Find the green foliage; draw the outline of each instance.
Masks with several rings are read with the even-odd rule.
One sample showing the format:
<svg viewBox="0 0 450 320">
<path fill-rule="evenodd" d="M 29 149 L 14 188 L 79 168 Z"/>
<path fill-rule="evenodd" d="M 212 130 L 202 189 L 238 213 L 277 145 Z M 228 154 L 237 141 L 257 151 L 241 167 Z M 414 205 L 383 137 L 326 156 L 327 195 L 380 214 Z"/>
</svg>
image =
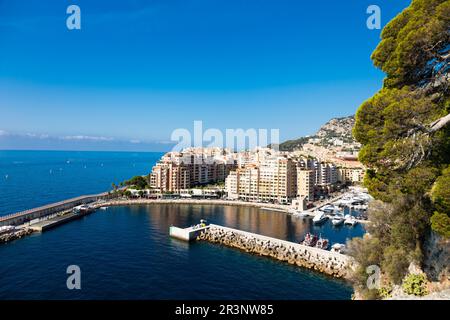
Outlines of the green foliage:
<svg viewBox="0 0 450 320">
<path fill-rule="evenodd" d="M 284 142 L 279 145 L 279 150 L 282 151 L 292 151 L 301 147 L 306 143 L 308 142 L 309 138 L 307 137 L 303 137 L 296 139 L 292 140 L 288 140 Z"/>
<path fill-rule="evenodd" d="M 421 247 L 430 227 L 444 235 L 449 235 L 450 190 L 450 125 L 433 134 L 427 134 L 427 126 L 450 111 L 450 97 L 445 79 L 448 75 L 450 36 L 450 0 L 413 0 L 411 5 L 389 23 L 382 32 L 382 40 L 372 55 L 373 63 L 387 74 L 382 89 L 362 104 L 355 115 L 356 121 L 353 131 L 354 137 L 363 145 L 358 158 L 369 168 L 363 181 L 369 192 L 379 201 L 369 208 L 369 218 L 372 222 L 367 228 L 372 240 L 361 240 L 351 253 L 359 263 L 366 266 L 369 261 L 379 265 L 393 283 L 400 283 L 406 272 L 410 262 L 421 262 L 422 256 Z M 356 275 L 360 288 L 364 286 L 367 276 L 358 270 Z M 433 211 L 439 212 L 430 217 Z"/>
<path fill-rule="evenodd" d="M 445 213 L 450 214 L 450 166 L 442 171 L 442 175 L 437 178 L 435 183 L 431 191 L 432 199 L 438 211 Z"/>
<path fill-rule="evenodd" d="M 423 296 L 427 294 L 427 290 L 426 286 L 427 282 L 426 276 L 423 274 L 409 274 L 403 281 L 402 287 L 404 292 L 411 295 L 419 296 Z"/>
<path fill-rule="evenodd" d="M 380 265 L 382 257 L 381 243 L 380 243 L 379 239 L 372 237 L 366 237 L 362 238 L 353 238 L 348 243 L 348 249 L 349 253 L 358 263 L 356 270 L 352 275 L 352 281 L 364 299 L 378 299 L 379 295 L 378 290 L 374 289 L 370 290 L 367 287 L 368 274 L 366 272 L 366 267 L 373 265 Z"/>
<path fill-rule="evenodd" d="M 416 85 L 429 80 L 433 75 L 433 70 L 439 63 L 438 57 L 440 52 L 444 49 L 449 42 L 449 34 L 448 30 L 450 15 L 450 2 L 446 0 L 414 0 L 409 8 L 405 9 L 402 13 L 390 22 L 384 29 L 382 33 L 382 40 L 372 55 L 373 60 L 375 65 L 388 74 L 384 85 L 389 88 L 402 86 L 411 84 Z"/>
<path fill-rule="evenodd" d="M 128 198 L 130 198 L 132 195 L 131 191 L 127 190 L 123 192 L 123 195 Z"/>
<path fill-rule="evenodd" d="M 138 189 L 145 189 L 149 187 L 148 184 L 148 182 L 146 178 L 142 176 L 136 176 L 128 180 L 123 183 L 127 186 L 133 186 L 137 188 Z"/>
<path fill-rule="evenodd" d="M 393 290 L 392 285 L 389 284 L 389 285 L 381 287 L 382 288 L 378 289 L 378 294 L 380 298 L 385 299 L 391 297 L 392 291 Z"/>
<path fill-rule="evenodd" d="M 407 252 L 402 248 L 397 248 L 396 246 L 392 245 L 384 249 L 383 261 L 381 265 L 381 269 L 388 275 L 392 282 L 397 283 L 401 282 L 407 271 L 409 264 Z"/>
<path fill-rule="evenodd" d="M 434 231 L 443 236 L 447 238 L 450 238 L 450 218 L 447 213 L 443 213 L 435 212 L 431 218 L 431 227 Z"/>
</svg>

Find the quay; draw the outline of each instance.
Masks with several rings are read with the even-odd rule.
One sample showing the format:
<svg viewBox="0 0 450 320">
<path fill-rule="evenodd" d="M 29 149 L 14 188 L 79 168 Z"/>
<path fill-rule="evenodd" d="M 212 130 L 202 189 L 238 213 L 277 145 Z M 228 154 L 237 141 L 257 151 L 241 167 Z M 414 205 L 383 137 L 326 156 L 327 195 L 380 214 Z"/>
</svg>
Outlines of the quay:
<svg viewBox="0 0 450 320">
<path fill-rule="evenodd" d="M 87 214 L 83 214 L 71 212 L 67 212 L 47 220 L 40 221 L 36 223 L 31 224 L 27 227 L 30 229 L 37 232 L 43 232 L 47 230 L 57 226 L 73 220 L 78 219 L 86 215 Z"/>
<path fill-rule="evenodd" d="M 200 241 L 207 241 L 212 243 L 216 243 L 230 247 L 239 249 L 246 252 L 268 257 L 291 264 L 321 272 L 337 278 L 348 278 L 351 270 L 355 268 L 355 261 L 349 256 L 339 253 L 308 246 L 244 231 L 218 225 L 210 224 L 208 228 L 203 229 L 197 239 Z"/>
</svg>

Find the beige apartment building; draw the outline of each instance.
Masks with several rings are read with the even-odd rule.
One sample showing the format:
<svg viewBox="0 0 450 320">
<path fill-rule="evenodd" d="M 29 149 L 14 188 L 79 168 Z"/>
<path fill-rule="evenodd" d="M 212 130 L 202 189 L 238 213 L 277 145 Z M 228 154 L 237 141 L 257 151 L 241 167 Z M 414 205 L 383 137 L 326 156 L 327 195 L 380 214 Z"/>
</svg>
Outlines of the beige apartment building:
<svg viewBox="0 0 450 320">
<path fill-rule="evenodd" d="M 283 157 L 274 157 L 265 159 L 261 162 L 256 164 L 251 164 L 231 172 L 226 179 L 226 190 L 230 199 L 240 199 L 246 201 L 273 202 L 282 203 L 288 203 L 297 196 L 296 163 L 290 159 Z"/>
<path fill-rule="evenodd" d="M 198 185 L 202 185 L 224 181 L 230 172 L 238 166 L 231 153 L 223 153 L 213 152 L 209 149 L 190 149 L 181 153 L 172 152 L 165 154 L 157 164 L 152 169 L 150 176 L 150 187 L 157 190 L 162 193 L 167 192 L 180 193 L 181 190 L 190 188 Z"/>
<path fill-rule="evenodd" d="M 315 178 L 315 174 L 314 170 L 301 168 L 302 167 L 297 167 L 297 196 L 300 198 L 306 198 L 306 200 L 310 201 L 314 201 L 314 194 Z"/>
<path fill-rule="evenodd" d="M 365 173 L 365 169 L 363 168 L 358 168 L 354 167 L 356 168 L 338 168 L 337 172 L 338 174 L 338 181 L 340 181 L 343 183 L 348 183 L 346 182 L 355 183 L 360 183 L 363 181 Z"/>
</svg>

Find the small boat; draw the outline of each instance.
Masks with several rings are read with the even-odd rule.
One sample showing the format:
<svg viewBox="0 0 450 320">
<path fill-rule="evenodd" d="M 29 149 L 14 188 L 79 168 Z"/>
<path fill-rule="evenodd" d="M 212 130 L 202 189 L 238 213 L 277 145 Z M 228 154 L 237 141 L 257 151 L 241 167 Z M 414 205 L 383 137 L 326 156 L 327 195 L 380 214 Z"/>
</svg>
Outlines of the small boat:
<svg viewBox="0 0 450 320">
<path fill-rule="evenodd" d="M 309 212 L 305 211 L 295 211 L 295 212 L 291 214 L 295 217 L 301 218 L 305 218 L 309 216 Z"/>
<path fill-rule="evenodd" d="M 315 215 L 313 219 L 313 223 L 315 224 L 319 224 L 325 222 L 328 218 L 324 212 L 320 211 L 314 211 Z"/>
<path fill-rule="evenodd" d="M 334 244 L 333 244 L 330 251 L 333 252 L 340 253 L 344 253 L 346 246 L 344 244 L 336 243 Z"/>
<path fill-rule="evenodd" d="M 107 207 L 100 207 L 100 210 L 107 210 L 109 208 Z"/>
<path fill-rule="evenodd" d="M 308 246 L 314 247 L 316 244 L 318 240 L 318 238 L 317 236 L 310 233 L 307 233 L 305 236 L 304 241 L 302 243 L 303 245 Z"/>
<path fill-rule="evenodd" d="M 73 213 L 81 215 L 86 214 L 92 212 L 92 207 L 90 206 L 85 205 L 81 205 L 73 208 Z"/>
<path fill-rule="evenodd" d="M 330 213 L 334 212 L 336 208 L 335 207 L 334 205 L 325 205 L 324 207 L 320 208 L 320 210 L 326 212 L 326 213 Z"/>
<path fill-rule="evenodd" d="M 327 250 L 327 249 L 329 245 L 329 240 L 327 239 L 323 239 L 325 238 L 320 237 L 316 243 L 315 247 L 320 249 Z"/>
<path fill-rule="evenodd" d="M 346 214 L 344 224 L 352 226 L 355 226 L 357 223 L 356 219 L 353 216 L 347 215 Z"/>
<path fill-rule="evenodd" d="M 338 226 L 344 223 L 345 219 L 343 216 L 340 216 L 338 215 L 334 217 L 333 218 L 331 221 L 334 226 Z"/>
</svg>

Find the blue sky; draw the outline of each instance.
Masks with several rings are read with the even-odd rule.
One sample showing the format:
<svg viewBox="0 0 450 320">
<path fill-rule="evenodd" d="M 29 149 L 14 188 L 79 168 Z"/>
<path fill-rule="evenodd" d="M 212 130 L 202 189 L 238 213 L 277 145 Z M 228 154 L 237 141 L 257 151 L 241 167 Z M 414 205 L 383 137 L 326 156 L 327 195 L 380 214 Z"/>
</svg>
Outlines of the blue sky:
<svg viewBox="0 0 450 320">
<path fill-rule="evenodd" d="M 314 133 L 320 125 L 333 117 L 353 114 L 359 105 L 380 88 L 384 75 L 374 68 L 369 56 L 379 41 L 380 31 L 366 29 L 367 7 L 373 3 L 381 6 L 382 26 L 409 5 L 410 0 L 321 0 L 309 1 L 291 0 L 156 0 L 152 1 L 34 0 L 0 0 L 0 149 L 23 149 L 166 150 L 172 130 L 179 128 L 192 129 L 194 120 L 202 120 L 204 128 L 279 128 L 282 140 Z M 66 9 L 71 3 L 81 7 L 82 29 L 70 31 L 66 28 Z"/>
</svg>

